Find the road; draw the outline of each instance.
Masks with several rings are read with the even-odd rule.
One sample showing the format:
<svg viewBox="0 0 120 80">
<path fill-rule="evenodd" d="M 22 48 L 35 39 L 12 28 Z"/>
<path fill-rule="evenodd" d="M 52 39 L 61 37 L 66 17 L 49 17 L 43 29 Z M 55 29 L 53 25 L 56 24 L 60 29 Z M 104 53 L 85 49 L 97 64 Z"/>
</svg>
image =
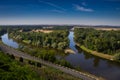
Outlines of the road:
<svg viewBox="0 0 120 80">
<path fill-rule="evenodd" d="M 22 52 L 9 47 L 3 44 L 0 44 L 0 47 L 3 52 L 6 53 L 12 54 L 17 57 L 21 57 L 25 59 L 30 60 L 41 63 L 42 64 L 52 67 L 56 69 L 58 69 L 64 72 L 65 73 L 69 74 L 75 77 L 82 78 L 84 80 L 98 80 L 100 79 L 94 76 L 89 75 L 82 72 L 76 71 L 76 70 L 65 67 L 55 64 L 51 63 L 52 62 L 45 61 L 33 56 L 31 56 L 28 54 Z"/>
</svg>

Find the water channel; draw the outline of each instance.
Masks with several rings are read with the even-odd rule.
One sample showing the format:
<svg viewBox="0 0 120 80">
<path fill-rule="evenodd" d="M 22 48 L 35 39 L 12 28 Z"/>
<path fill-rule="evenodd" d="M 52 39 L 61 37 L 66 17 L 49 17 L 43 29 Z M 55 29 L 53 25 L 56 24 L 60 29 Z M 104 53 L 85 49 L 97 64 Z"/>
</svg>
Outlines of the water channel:
<svg viewBox="0 0 120 80">
<path fill-rule="evenodd" d="M 78 47 L 75 46 L 74 38 L 73 40 L 74 36 L 74 32 L 70 32 L 69 36 L 68 37 L 70 41 L 70 43 L 69 47 L 75 51 L 77 53 L 73 54 L 70 54 L 65 57 L 65 59 L 69 62 L 74 66 L 78 66 L 83 70 L 93 74 L 99 76 L 103 77 L 108 80 L 120 80 L 120 63 L 113 62 L 100 58 L 94 56 L 84 52 L 85 51 L 81 51 Z M 15 42 L 14 40 L 9 38 L 7 33 L 5 34 L 0 38 L 2 38 L 2 42 L 9 46 L 14 47 L 12 48 L 17 48 L 19 47 L 19 43 Z"/>
</svg>

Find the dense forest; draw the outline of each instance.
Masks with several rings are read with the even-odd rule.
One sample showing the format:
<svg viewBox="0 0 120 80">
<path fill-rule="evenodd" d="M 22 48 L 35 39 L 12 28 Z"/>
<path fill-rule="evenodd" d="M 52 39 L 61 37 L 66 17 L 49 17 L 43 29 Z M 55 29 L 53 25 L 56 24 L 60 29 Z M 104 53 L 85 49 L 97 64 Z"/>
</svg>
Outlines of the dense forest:
<svg viewBox="0 0 120 80">
<path fill-rule="evenodd" d="M 69 44 L 69 40 L 68 37 L 69 31 L 67 30 L 55 30 L 57 31 L 52 30 L 54 31 L 49 33 L 37 32 L 31 32 L 33 31 L 25 32 L 21 32 L 17 30 L 18 31 L 14 30 L 16 31 L 12 31 L 9 36 L 15 39 L 16 40 L 18 40 L 27 44 L 30 44 L 34 46 L 41 47 L 53 48 L 61 50 L 64 49 L 68 48 Z"/>
<path fill-rule="evenodd" d="M 40 77 L 33 71 L 27 66 L 25 64 L 24 67 L 21 63 L 20 65 L 20 62 L 15 61 L 12 56 L 12 59 L 10 56 L 3 54 L 5 53 L 0 52 L 0 80 L 40 80 Z M 42 80 L 42 77 L 41 78 Z"/>
<path fill-rule="evenodd" d="M 74 36 L 75 41 L 81 45 L 83 45 L 87 48 L 95 51 L 102 52 L 102 53 L 114 55 L 116 52 L 117 57 L 119 53 L 120 55 L 120 31 L 113 31 L 115 30 L 109 31 L 97 30 L 89 28 L 75 28 L 74 32 L 75 38 Z"/>
</svg>

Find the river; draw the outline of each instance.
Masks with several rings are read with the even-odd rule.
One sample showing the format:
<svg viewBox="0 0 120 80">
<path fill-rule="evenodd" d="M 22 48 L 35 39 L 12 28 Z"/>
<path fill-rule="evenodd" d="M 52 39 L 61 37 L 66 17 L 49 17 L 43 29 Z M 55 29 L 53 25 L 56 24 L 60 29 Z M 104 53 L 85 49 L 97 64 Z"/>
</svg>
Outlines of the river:
<svg viewBox="0 0 120 80">
<path fill-rule="evenodd" d="M 2 42 L 7 45 L 14 48 L 18 48 L 19 46 L 19 44 L 12 39 L 8 37 L 8 33 L 4 34 L 1 38 L 2 38 Z"/>
<path fill-rule="evenodd" d="M 113 62 L 100 58 L 94 56 L 89 54 L 82 51 L 78 48 L 75 46 L 75 43 L 73 38 L 74 36 L 74 32 L 70 32 L 69 36 L 68 37 L 70 41 L 70 43 L 69 47 L 75 51 L 77 53 L 73 54 L 70 54 L 65 57 L 65 59 L 69 62 L 74 66 L 78 66 L 83 70 L 93 74 L 99 76 L 103 77 L 108 80 L 120 80 L 120 63 Z M 19 46 L 19 44 L 12 39 L 8 38 L 8 34 L 4 34 L 2 37 L 2 42 L 8 45 L 9 46 L 13 47 L 14 48 L 18 48 Z"/>
</svg>

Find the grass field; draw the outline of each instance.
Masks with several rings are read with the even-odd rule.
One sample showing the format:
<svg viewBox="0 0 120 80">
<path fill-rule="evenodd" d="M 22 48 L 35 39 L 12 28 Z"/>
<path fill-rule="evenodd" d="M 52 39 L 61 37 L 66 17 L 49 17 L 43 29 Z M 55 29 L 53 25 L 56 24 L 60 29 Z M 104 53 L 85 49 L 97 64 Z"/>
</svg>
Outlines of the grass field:
<svg viewBox="0 0 120 80">
<path fill-rule="evenodd" d="M 120 28 L 94 28 L 97 30 L 102 30 L 109 31 L 114 30 L 115 31 L 120 30 Z"/>
<path fill-rule="evenodd" d="M 32 30 L 32 32 L 38 32 L 49 33 L 53 32 L 53 30 L 48 30 L 39 29 L 35 30 Z"/>
</svg>

